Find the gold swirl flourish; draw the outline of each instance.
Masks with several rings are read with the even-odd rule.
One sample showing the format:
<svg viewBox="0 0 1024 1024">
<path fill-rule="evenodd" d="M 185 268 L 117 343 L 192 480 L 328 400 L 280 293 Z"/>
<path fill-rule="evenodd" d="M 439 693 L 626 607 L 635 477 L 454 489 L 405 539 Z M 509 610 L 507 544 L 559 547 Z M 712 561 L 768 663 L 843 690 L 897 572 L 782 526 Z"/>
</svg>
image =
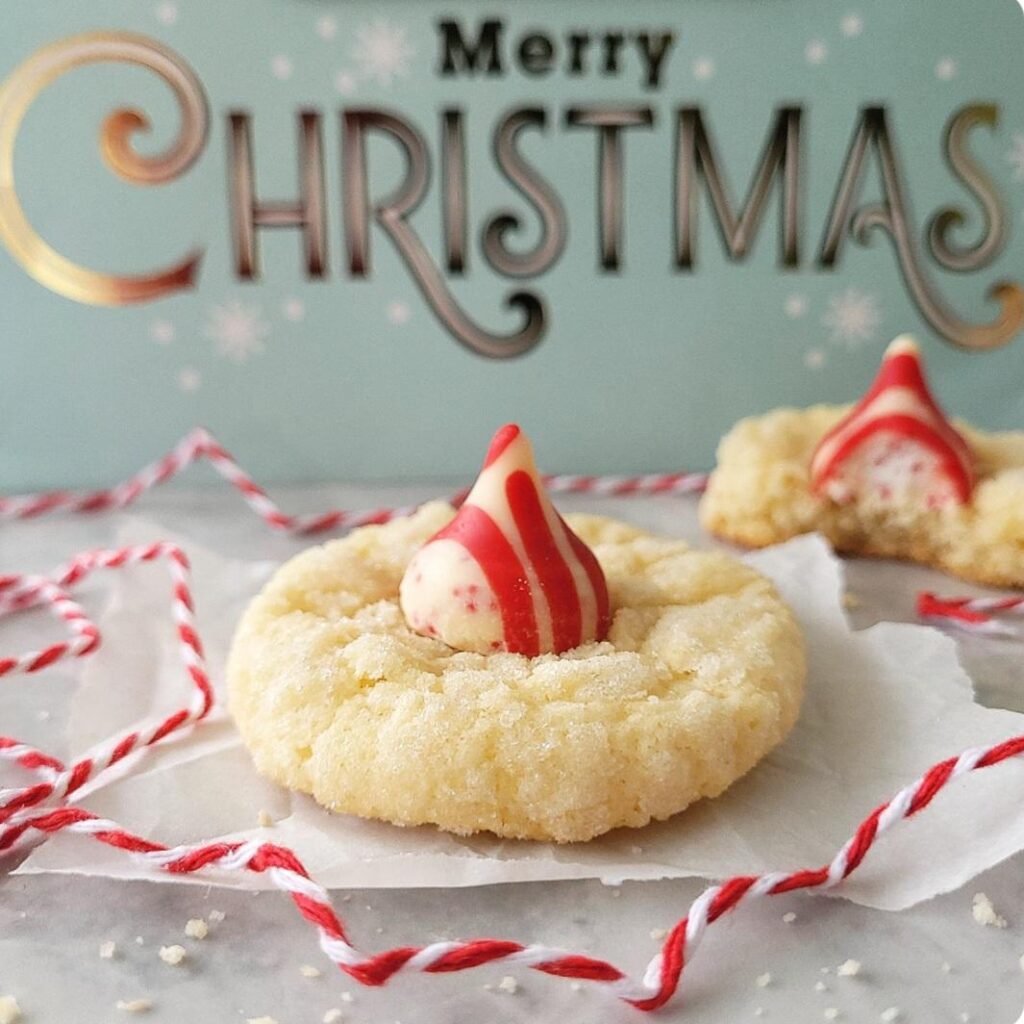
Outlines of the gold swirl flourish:
<svg viewBox="0 0 1024 1024">
<path fill-rule="evenodd" d="M 131 145 L 132 134 L 149 129 L 148 117 L 136 109 L 118 109 L 105 119 L 100 132 L 100 150 L 107 165 L 122 178 L 137 185 L 156 185 L 174 180 L 192 165 L 205 147 L 209 118 L 204 89 L 192 69 L 177 55 L 149 37 L 126 33 L 96 32 L 73 36 L 45 47 L 24 61 L 0 87 L 0 238 L 14 257 L 32 277 L 53 291 L 85 304 L 117 306 L 147 301 L 193 286 L 203 252 L 196 249 L 177 264 L 144 275 L 122 276 L 95 271 L 72 262 L 50 246 L 33 228 L 19 202 L 14 179 L 14 151 L 19 128 L 30 105 L 45 87 L 70 70 L 95 63 L 127 63 L 139 65 L 157 74 L 173 91 L 182 119 L 176 139 L 165 151 L 151 156 L 138 155 Z"/>
</svg>

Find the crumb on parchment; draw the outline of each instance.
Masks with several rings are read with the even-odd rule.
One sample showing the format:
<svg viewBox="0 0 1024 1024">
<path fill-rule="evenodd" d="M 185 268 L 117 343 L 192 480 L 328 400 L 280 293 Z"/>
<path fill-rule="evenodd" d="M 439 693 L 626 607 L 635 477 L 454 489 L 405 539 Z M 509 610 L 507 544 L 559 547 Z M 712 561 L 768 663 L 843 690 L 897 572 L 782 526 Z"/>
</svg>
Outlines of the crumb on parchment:
<svg viewBox="0 0 1024 1024">
<path fill-rule="evenodd" d="M 159 951 L 159 957 L 165 963 L 172 966 L 179 966 L 187 956 L 187 950 L 179 944 L 174 945 L 162 946 Z"/>
<path fill-rule="evenodd" d="M 972 914 L 974 919 L 979 925 L 1000 928 L 1007 928 L 1007 920 L 997 913 L 991 900 L 984 892 L 978 892 L 973 896 L 972 905 Z"/>
</svg>

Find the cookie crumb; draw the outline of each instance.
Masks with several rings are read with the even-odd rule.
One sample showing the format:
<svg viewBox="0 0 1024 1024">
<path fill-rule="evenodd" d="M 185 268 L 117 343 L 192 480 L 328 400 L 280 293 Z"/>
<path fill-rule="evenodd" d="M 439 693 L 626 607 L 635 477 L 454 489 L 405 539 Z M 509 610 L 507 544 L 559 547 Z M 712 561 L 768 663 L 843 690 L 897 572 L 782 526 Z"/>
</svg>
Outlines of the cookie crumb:
<svg viewBox="0 0 1024 1024">
<path fill-rule="evenodd" d="M 791 924 L 797 920 L 797 916 L 795 912 L 786 912 L 782 917 L 783 922 L 787 924 Z"/>
<path fill-rule="evenodd" d="M 261 809 L 258 813 L 258 822 L 259 826 L 265 828 L 272 827 L 274 824 L 274 820 L 270 813 L 266 809 Z"/>
<path fill-rule="evenodd" d="M 117 951 L 116 941 L 111 940 L 106 940 L 99 945 L 99 954 L 100 958 L 108 960 L 113 959 Z"/>
<path fill-rule="evenodd" d="M 823 975 L 827 975 L 831 973 L 831 969 L 828 966 L 820 968 L 820 973 Z"/>
<path fill-rule="evenodd" d="M 829 1007 L 824 1010 L 824 1019 L 828 1021 L 836 1021 L 840 1015 L 840 1010 L 835 1007 Z"/>
<path fill-rule="evenodd" d="M 631 854 L 636 855 L 641 855 L 644 851 L 642 846 L 636 845 L 631 845 L 630 850 Z"/>
<path fill-rule="evenodd" d="M 321 972 L 317 967 L 310 965 L 303 965 L 299 967 L 299 972 L 303 977 L 311 979 L 319 978 L 321 976 Z"/>
<path fill-rule="evenodd" d="M 570 983 L 570 989 L 575 992 L 580 992 L 582 989 L 582 983 L 574 981 Z"/>
<path fill-rule="evenodd" d="M 159 951 L 159 956 L 162 961 L 169 965 L 174 966 L 180 965 L 187 955 L 186 949 L 180 945 L 175 944 L 168 946 L 162 946 Z"/>
<path fill-rule="evenodd" d="M 968 1024 L 971 1018 L 969 1013 L 965 1011 L 960 1014 L 960 1021 L 964 1024 Z"/>
<path fill-rule="evenodd" d="M 773 979 L 770 972 L 765 972 L 757 977 L 755 980 L 757 987 L 765 988 L 771 985 Z"/>
<path fill-rule="evenodd" d="M 144 997 L 131 1000 L 118 1000 L 115 1005 L 116 1009 L 123 1012 L 138 1013 L 149 1011 L 152 1007 L 152 1002 Z"/>
<path fill-rule="evenodd" d="M 900 1010 L 896 1007 L 889 1007 L 880 1014 L 880 1020 L 885 1024 L 893 1024 L 900 1016 Z"/>
<path fill-rule="evenodd" d="M 854 959 L 849 959 L 837 967 L 836 973 L 839 977 L 854 977 L 860 974 L 862 967 L 861 963 Z"/>
<path fill-rule="evenodd" d="M 851 592 L 845 592 L 842 601 L 844 608 L 848 610 L 855 610 L 863 606 L 863 600 L 857 595 Z"/>
<path fill-rule="evenodd" d="M 346 991 L 342 992 L 340 998 L 342 1002 L 351 1003 L 355 1000 L 353 996 L 350 992 Z"/>
<path fill-rule="evenodd" d="M 941 969 L 944 974 L 949 974 L 952 970 L 952 965 L 948 962 L 942 962 Z"/>
<path fill-rule="evenodd" d="M 818 992 L 824 992 L 828 991 L 826 984 L 822 981 L 818 980 L 815 984 L 814 989 Z"/>
<path fill-rule="evenodd" d="M 972 914 L 976 923 L 983 926 L 990 926 L 998 928 L 1007 928 L 1007 920 L 997 913 L 989 897 L 984 892 L 978 892 L 973 896 L 972 907 Z"/>
<path fill-rule="evenodd" d="M 17 1024 L 22 1018 L 21 1011 L 18 1003 L 14 996 L 10 995 L 0 996 L 0 1024 Z"/>
<path fill-rule="evenodd" d="M 335 1024 L 342 1019 L 342 1011 L 337 1008 L 331 1008 L 326 1011 L 322 1018 L 323 1024 Z"/>
<path fill-rule="evenodd" d="M 754 1016 L 760 1017 L 764 1015 L 765 1011 L 762 1006 L 757 1006 L 754 1010 Z"/>
<path fill-rule="evenodd" d="M 1022 972 L 1024 972 L 1024 955 L 1022 955 L 1019 961 Z"/>
<path fill-rule="evenodd" d="M 140 946 L 145 945 L 145 940 L 143 936 L 139 935 L 135 937 L 135 943 Z"/>
<path fill-rule="evenodd" d="M 650 938 L 655 941 L 662 941 L 668 936 L 668 930 L 661 928 L 655 928 L 650 931 Z"/>
<path fill-rule="evenodd" d="M 263 1016 L 258 1018 L 247 1018 L 246 1024 L 280 1024 L 276 1019 L 269 1016 Z"/>
<path fill-rule="evenodd" d="M 194 918 L 187 921 L 184 931 L 186 936 L 192 938 L 199 940 L 203 940 L 207 937 L 209 929 L 207 923 L 201 918 Z"/>
<path fill-rule="evenodd" d="M 514 977 L 510 976 L 504 976 L 500 981 L 497 986 L 500 991 L 511 994 L 515 994 L 518 990 L 518 983 Z"/>
<path fill-rule="evenodd" d="M 224 912 L 215 909 L 210 911 L 207 917 L 210 922 L 217 923 L 223 922 L 226 916 Z"/>
</svg>

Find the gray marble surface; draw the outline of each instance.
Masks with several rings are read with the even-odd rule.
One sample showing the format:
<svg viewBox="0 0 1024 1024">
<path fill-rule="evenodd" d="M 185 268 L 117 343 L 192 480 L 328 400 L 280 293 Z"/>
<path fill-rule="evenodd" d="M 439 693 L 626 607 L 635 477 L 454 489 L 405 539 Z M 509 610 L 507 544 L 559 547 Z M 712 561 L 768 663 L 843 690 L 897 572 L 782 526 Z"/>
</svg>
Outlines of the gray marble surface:
<svg viewBox="0 0 1024 1024">
<path fill-rule="evenodd" d="M 500 967 L 441 977 L 400 977 L 383 990 L 365 990 L 334 971 L 317 950 L 314 935 L 283 895 L 51 876 L 11 877 L 15 859 L 0 860 L 0 994 L 16 995 L 28 1024 L 99 1024 L 136 1018 L 115 1006 L 118 1000 L 148 999 L 153 1004 L 140 1021 L 213 1024 L 270 1016 L 282 1024 L 314 1024 L 333 1006 L 352 1024 L 497 1024 L 504 1021 L 622 1021 L 641 1018 L 594 987 Z M 744 908 L 711 929 L 675 1000 L 655 1019 L 720 1024 L 762 1019 L 787 1024 L 824 1021 L 875 1022 L 892 1006 L 907 1023 L 1016 1024 L 1024 1001 L 1023 856 L 1018 856 L 957 891 L 895 915 L 854 906 L 838 898 L 792 895 Z M 489 935 L 537 941 L 591 953 L 638 972 L 657 948 L 656 931 L 670 926 L 703 887 L 697 880 L 603 886 L 597 882 L 544 883 L 451 890 L 399 890 L 335 893 L 338 904 L 360 946 L 373 949 L 442 938 Z M 197 492 L 174 488 L 142 498 L 138 514 L 227 553 L 250 558 L 284 558 L 303 542 L 273 536 L 223 488 Z M 46 570 L 80 549 L 110 543 L 117 517 L 71 519 L 59 517 L 0 530 L 0 571 Z M 39 677 L 6 679 L 0 691 L 0 730 L 62 753 L 63 708 L 74 686 L 74 671 L 59 667 Z M 848 564 L 849 589 L 861 602 L 850 614 L 858 628 L 882 619 L 912 620 L 913 594 L 924 587 L 955 593 L 981 592 L 919 568 L 867 561 Z M 1024 712 L 1020 643 L 964 639 L 959 651 L 982 703 Z M 667 515 L 678 523 L 678 534 L 706 544 L 695 522 L 692 499 L 569 499 L 559 501 L 565 509 L 604 512 L 662 529 Z M 395 503 L 440 493 L 441 487 L 361 488 L 355 486 L 276 494 L 289 511 Z M 0 626 L 0 650 L 24 649 L 52 634 L 52 623 L 36 616 Z M 971 916 L 972 895 L 983 890 L 1008 922 L 1007 928 L 980 927 Z M 216 910 L 225 914 L 203 942 L 184 936 L 185 921 Z M 188 948 L 187 960 L 175 968 L 160 961 L 159 948 L 174 942 Z M 851 957 L 863 965 L 857 977 L 837 977 L 836 967 Z M 111 939 L 118 947 L 113 959 L 101 959 L 99 945 Z M 299 971 L 306 963 L 322 969 L 321 977 L 305 978 Z M 518 984 L 514 993 L 497 986 L 511 972 Z"/>
</svg>

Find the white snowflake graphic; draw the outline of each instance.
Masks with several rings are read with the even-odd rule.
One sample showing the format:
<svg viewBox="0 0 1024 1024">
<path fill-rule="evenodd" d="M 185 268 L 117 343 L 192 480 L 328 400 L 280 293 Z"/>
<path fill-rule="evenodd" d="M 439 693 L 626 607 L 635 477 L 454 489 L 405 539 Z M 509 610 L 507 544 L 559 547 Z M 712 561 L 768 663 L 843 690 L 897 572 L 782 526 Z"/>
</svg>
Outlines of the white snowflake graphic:
<svg viewBox="0 0 1024 1024">
<path fill-rule="evenodd" d="M 231 300 L 213 308 L 203 333 L 215 343 L 218 353 L 239 363 L 247 361 L 250 356 L 263 351 L 265 339 L 269 336 L 270 326 L 263 320 L 260 308 L 247 306 L 237 300 Z"/>
<path fill-rule="evenodd" d="M 149 329 L 150 338 L 155 342 L 162 345 L 166 345 L 173 341 L 175 336 L 175 329 L 173 323 L 167 320 L 160 320 L 152 322 Z"/>
<path fill-rule="evenodd" d="M 406 302 L 399 300 L 393 300 L 387 307 L 387 316 L 390 322 L 398 327 L 408 322 L 411 316 L 411 310 Z"/>
<path fill-rule="evenodd" d="M 1024 132 L 1015 132 L 1013 136 L 1011 148 L 1007 155 L 1007 161 L 1011 164 L 1013 171 L 1013 178 L 1017 181 L 1024 181 Z"/>
<path fill-rule="evenodd" d="M 178 17 L 178 5 L 170 0 L 165 0 L 155 6 L 155 15 L 159 21 L 168 26 L 175 24 Z"/>
<path fill-rule="evenodd" d="M 935 74 L 938 79 L 945 81 L 951 80 L 957 73 L 957 66 L 954 60 L 949 57 L 944 57 L 938 61 L 935 67 Z"/>
<path fill-rule="evenodd" d="M 804 356 L 804 364 L 809 369 L 816 370 L 821 368 L 826 363 L 826 355 L 823 350 L 816 348 L 812 348 L 807 351 Z"/>
<path fill-rule="evenodd" d="M 832 342 L 855 348 L 864 343 L 874 340 L 882 318 L 878 303 L 874 296 L 851 287 L 829 299 L 828 309 L 822 318 L 822 323 L 829 331 Z"/>
<path fill-rule="evenodd" d="M 807 62 L 813 65 L 820 65 L 826 61 L 828 54 L 828 48 L 826 43 L 821 40 L 813 40 L 806 45 L 805 52 L 805 58 Z"/>
<path fill-rule="evenodd" d="M 196 392 L 200 388 L 202 381 L 199 371 L 192 367 L 185 367 L 179 372 L 177 380 L 179 389 L 184 393 L 188 394 Z"/>
<path fill-rule="evenodd" d="M 694 78 L 700 81 L 706 81 L 713 77 L 715 70 L 715 62 L 709 57 L 701 57 L 694 62 L 693 67 L 693 72 Z"/>
<path fill-rule="evenodd" d="M 785 313 L 790 318 L 795 319 L 803 317 L 808 312 L 808 301 L 805 295 L 794 293 L 787 297 L 784 306 Z"/>
<path fill-rule="evenodd" d="M 407 40 L 407 31 L 404 27 L 392 24 L 381 17 L 356 29 L 356 44 L 351 52 L 364 79 L 371 79 L 381 86 L 390 87 L 396 77 L 408 77 L 410 68 L 409 63 L 416 52 Z"/>
<path fill-rule="evenodd" d="M 301 299 L 290 297 L 284 303 L 282 307 L 282 311 L 286 319 L 292 322 L 299 322 L 303 320 L 305 316 L 305 306 Z"/>
<path fill-rule="evenodd" d="M 315 29 L 318 36 L 322 39 L 326 41 L 332 40 L 335 36 L 337 31 L 337 23 L 334 17 L 326 13 L 317 20 Z"/>
<path fill-rule="evenodd" d="M 859 36 L 863 30 L 863 19 L 858 13 L 848 13 L 841 21 L 841 30 L 844 36 L 848 38 Z"/>
<path fill-rule="evenodd" d="M 357 80 L 355 74 L 347 70 L 341 70 L 335 75 L 334 84 L 336 89 L 341 95 L 348 96 L 353 94 L 357 87 Z"/>
<path fill-rule="evenodd" d="M 271 62 L 271 70 L 274 77 L 282 81 L 290 78 L 294 70 L 292 61 L 286 55 L 276 55 Z"/>
</svg>

